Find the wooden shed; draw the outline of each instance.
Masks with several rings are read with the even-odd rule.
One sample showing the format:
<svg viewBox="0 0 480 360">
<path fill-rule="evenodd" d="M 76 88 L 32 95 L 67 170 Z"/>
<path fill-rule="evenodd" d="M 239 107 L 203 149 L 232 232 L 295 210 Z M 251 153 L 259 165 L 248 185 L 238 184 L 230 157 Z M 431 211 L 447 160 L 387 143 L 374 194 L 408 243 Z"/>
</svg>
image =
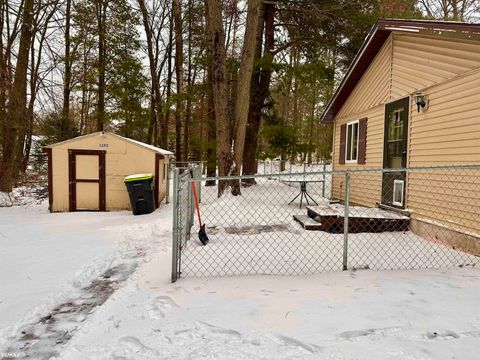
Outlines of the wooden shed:
<svg viewBox="0 0 480 360">
<path fill-rule="evenodd" d="M 463 172 L 455 171 L 406 172 L 401 169 L 408 168 L 480 164 L 480 33 L 480 25 L 455 22 L 415 20 L 380 19 L 373 27 L 321 117 L 321 123 L 334 125 L 333 170 L 399 169 L 391 175 L 373 171 L 352 178 L 350 185 L 350 199 L 352 203 L 369 207 L 379 206 L 410 214 L 412 230 L 420 234 L 432 234 L 456 245 L 460 242 L 469 243 L 463 247 L 480 252 L 480 223 L 477 218 L 480 213 L 480 173 L 478 168 Z M 344 176 L 334 175 L 332 185 L 332 198 L 342 199 L 343 195 Z M 417 105 L 420 95 L 426 99 L 424 109 Z"/>
<path fill-rule="evenodd" d="M 51 212 L 96 211 L 110 211 L 130 209 L 129 197 L 123 180 L 126 176 L 137 173 L 150 173 L 154 174 L 155 199 L 157 207 L 168 195 L 168 183 L 167 179 L 169 162 L 173 153 L 169 151 L 131 139 L 107 132 L 97 132 L 46 146 L 44 150 L 48 157 L 48 174 L 49 208 Z"/>
</svg>

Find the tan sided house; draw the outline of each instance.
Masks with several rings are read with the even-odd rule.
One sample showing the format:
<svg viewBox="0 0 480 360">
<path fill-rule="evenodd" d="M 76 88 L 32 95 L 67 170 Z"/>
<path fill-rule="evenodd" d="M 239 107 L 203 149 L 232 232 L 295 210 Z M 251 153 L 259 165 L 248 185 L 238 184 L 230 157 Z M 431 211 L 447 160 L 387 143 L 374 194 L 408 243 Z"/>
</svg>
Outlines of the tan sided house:
<svg viewBox="0 0 480 360">
<path fill-rule="evenodd" d="M 334 125 L 333 170 L 393 169 L 480 164 L 480 25 L 452 22 L 412 20 L 380 19 L 374 26 L 322 115 L 321 123 Z M 431 172 L 400 171 L 391 173 L 373 172 L 351 177 L 350 201 L 355 204 L 370 207 L 378 206 L 410 213 L 411 230 L 419 234 L 435 234 L 447 241 L 480 253 L 480 171 L 474 168 L 461 173 L 447 170 Z M 342 199 L 344 191 L 344 176 L 333 174 L 332 198 Z"/>
<path fill-rule="evenodd" d="M 48 157 L 48 183 L 50 212 L 63 212 L 84 210 L 101 211 L 109 211 L 130 209 L 129 197 L 123 180 L 126 176 L 137 173 L 150 173 L 154 174 L 155 199 L 157 207 L 168 194 L 167 171 L 172 152 L 150 145 L 111 133 L 103 132 L 97 132 L 47 146 L 44 150 Z"/>
</svg>

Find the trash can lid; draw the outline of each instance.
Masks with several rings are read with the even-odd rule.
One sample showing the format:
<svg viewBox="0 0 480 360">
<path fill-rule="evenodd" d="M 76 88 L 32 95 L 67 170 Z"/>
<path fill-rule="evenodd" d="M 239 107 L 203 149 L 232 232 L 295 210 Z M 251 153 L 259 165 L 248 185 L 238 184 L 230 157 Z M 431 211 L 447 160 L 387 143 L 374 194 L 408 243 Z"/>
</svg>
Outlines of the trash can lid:
<svg viewBox="0 0 480 360">
<path fill-rule="evenodd" d="M 124 181 L 125 183 L 130 182 L 142 180 L 148 180 L 153 178 L 153 174 L 149 173 L 142 173 L 138 174 L 133 174 L 128 176 L 124 178 Z"/>
</svg>

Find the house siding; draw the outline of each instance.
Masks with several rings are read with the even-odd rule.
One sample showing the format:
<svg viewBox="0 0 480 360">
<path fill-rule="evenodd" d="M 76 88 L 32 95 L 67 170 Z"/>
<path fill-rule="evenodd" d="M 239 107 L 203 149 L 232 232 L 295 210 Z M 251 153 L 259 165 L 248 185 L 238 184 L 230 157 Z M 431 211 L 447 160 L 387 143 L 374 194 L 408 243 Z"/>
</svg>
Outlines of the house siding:
<svg viewBox="0 0 480 360">
<path fill-rule="evenodd" d="M 416 106 L 412 105 L 409 150 L 409 167 L 428 166 L 480 164 L 480 70 L 476 70 L 441 84 L 421 90 L 428 96 L 429 108 L 425 111 L 417 112 Z M 407 207 L 412 211 L 412 218 L 443 226 L 447 228 L 470 233 L 480 233 L 480 223 L 478 219 L 480 199 L 480 170 L 440 170 L 425 172 L 411 172 L 408 177 Z"/>
<path fill-rule="evenodd" d="M 337 116 L 339 118 L 349 116 L 383 103 L 389 99 L 390 93 L 391 64 L 392 48 L 392 41 L 390 36 L 385 43 L 362 77 L 350 96 L 340 110 Z"/>
<path fill-rule="evenodd" d="M 361 112 L 337 120 L 335 124 L 335 135 L 334 144 L 340 144 L 340 126 L 349 122 L 367 117 L 366 159 L 364 165 L 354 164 L 339 164 L 339 156 L 334 156 L 333 161 L 334 170 L 343 170 L 361 168 L 381 168 L 383 164 L 384 113 L 384 106 L 383 104 Z M 381 173 L 370 173 L 361 175 L 357 174 L 351 176 L 351 188 L 350 199 L 353 203 L 366 206 L 374 206 L 375 202 L 379 200 L 381 192 Z M 332 198 L 342 199 L 344 195 L 344 187 L 345 175 L 334 174 L 332 181 Z M 338 148 L 335 152 L 338 153 Z"/>
<path fill-rule="evenodd" d="M 416 90 L 430 86 L 434 84 L 441 83 L 474 69 L 480 67 L 480 43 L 476 41 L 453 38 L 444 38 L 437 36 L 403 34 L 393 33 L 391 94 L 390 99 L 400 98 Z"/>
<path fill-rule="evenodd" d="M 340 129 L 341 125 L 363 118 L 367 118 L 367 130 L 365 164 L 339 164 L 339 148 L 334 148 L 333 165 L 335 170 L 342 170 L 360 168 L 381 168 L 383 163 L 384 113 L 384 103 L 390 98 L 390 91 L 392 44 L 392 36 L 385 43 L 337 115 L 335 123 L 334 144 L 340 144 Z M 366 206 L 374 206 L 381 194 L 381 173 L 356 175 L 351 177 L 351 187 L 350 198 L 353 203 Z M 344 186 L 345 179 L 344 175 L 334 174 L 332 180 L 332 198 L 342 199 L 344 195 Z"/>
<path fill-rule="evenodd" d="M 429 96 L 429 109 L 417 115 L 416 105 L 412 103 L 409 119 L 408 154 L 407 163 L 408 167 L 439 165 L 454 165 L 478 163 L 480 159 L 480 145 L 479 141 L 480 125 L 478 118 L 480 114 L 480 76 L 473 69 L 480 69 L 480 42 L 449 37 L 398 33 L 394 32 L 386 42 L 365 73 L 335 118 L 333 165 L 335 170 L 375 168 L 383 168 L 384 132 L 384 108 L 386 103 L 407 97 L 419 89 Z M 340 125 L 362 118 L 368 117 L 366 161 L 365 165 L 351 164 L 339 164 L 338 145 L 340 141 Z M 358 174 L 351 177 L 351 202 L 361 205 L 372 206 L 381 201 L 381 174 Z M 415 207 L 415 197 L 420 198 L 420 191 L 434 192 L 428 188 L 421 190 L 418 183 L 419 179 L 410 176 L 407 182 L 407 207 L 420 211 L 419 205 Z M 344 195 L 344 175 L 333 175 L 332 198 L 342 199 Z M 427 212 L 418 212 L 426 217 Z M 439 193 L 445 190 L 439 187 Z"/>
</svg>

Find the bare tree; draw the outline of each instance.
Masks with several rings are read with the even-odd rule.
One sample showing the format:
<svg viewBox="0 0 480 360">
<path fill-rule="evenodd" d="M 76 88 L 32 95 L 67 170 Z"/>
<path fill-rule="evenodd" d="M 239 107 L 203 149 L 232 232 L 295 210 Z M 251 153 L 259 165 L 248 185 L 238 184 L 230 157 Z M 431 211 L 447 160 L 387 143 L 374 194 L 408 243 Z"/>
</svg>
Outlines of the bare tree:
<svg viewBox="0 0 480 360">
<path fill-rule="evenodd" d="M 257 58 L 262 58 L 262 66 L 255 71 L 253 80 L 248 117 L 247 131 L 248 145 L 244 145 L 243 168 L 243 174 L 255 174 L 257 170 L 256 161 L 258 143 L 261 119 L 261 112 L 268 97 L 272 73 L 272 67 L 274 55 L 274 38 L 275 3 L 268 3 L 264 5 L 263 14 L 263 22 L 260 23 L 257 34 L 259 46 L 257 46 Z M 254 183 L 254 179 L 245 179 L 244 185 L 250 185 Z M 264 42 L 263 47 L 261 40 L 264 36 Z"/>
<path fill-rule="evenodd" d="M 107 58 L 106 35 L 107 7 L 108 8 L 110 0 L 95 0 L 97 21 L 98 43 L 98 95 L 96 117 L 97 115 L 97 131 L 103 131 L 106 120 L 105 107 L 106 81 L 106 66 Z"/>
<path fill-rule="evenodd" d="M 205 0 L 205 5 L 207 8 L 207 33 L 209 36 L 209 43 L 211 47 L 212 76 L 211 78 L 213 94 L 213 100 L 215 116 L 218 170 L 219 176 L 226 176 L 230 168 L 231 160 L 230 146 L 231 142 L 226 109 L 227 103 L 226 65 L 225 34 L 222 18 L 222 2 L 219 0 Z M 226 181 L 220 181 L 218 187 L 218 196 L 222 195 L 227 185 Z"/>
<path fill-rule="evenodd" d="M 168 51 L 165 52 L 163 58 L 158 44 L 164 30 L 165 22 L 169 21 L 167 2 L 160 1 L 155 1 L 151 2 L 151 9 L 148 8 L 144 0 L 137 0 L 142 16 L 142 20 L 146 37 L 149 66 L 151 81 L 151 115 L 147 138 L 148 143 L 160 144 L 166 148 L 166 144 L 161 140 L 165 138 L 163 132 L 168 133 L 168 122 L 163 110 L 161 86 L 161 75 L 168 56 Z"/>
<path fill-rule="evenodd" d="M 183 154 L 182 141 L 182 122 L 184 103 L 183 96 L 184 98 L 183 79 L 184 74 L 183 67 L 183 45 L 182 22 L 181 5 L 180 0 L 172 0 L 172 15 L 174 24 L 175 40 L 175 59 L 176 81 L 176 109 L 175 113 L 176 129 L 176 156 L 178 160 L 182 161 L 186 160 L 187 154 Z"/>
<path fill-rule="evenodd" d="M 61 139 L 69 139 L 72 135 L 72 128 L 70 118 L 70 100 L 72 76 L 71 42 L 71 16 L 72 0 L 66 0 L 65 21 L 65 29 L 64 40 L 65 44 L 64 63 L 65 70 L 63 88 L 63 103 L 61 127 Z"/>
<path fill-rule="evenodd" d="M 32 39 L 32 35 L 34 16 L 33 12 L 34 4 L 34 0 L 25 0 L 23 10 L 22 23 L 20 33 L 20 40 L 13 84 L 10 94 L 7 108 L 8 120 L 5 126 L 5 130 L 2 159 L 2 171 L 0 183 L 0 191 L 9 192 L 12 190 L 14 179 L 18 170 L 16 162 L 16 150 L 18 146 L 19 135 L 25 128 L 25 111 L 26 105 L 27 76 L 29 61 L 29 56 Z"/>
<path fill-rule="evenodd" d="M 51 73 L 53 67 L 51 64 L 42 70 L 41 66 L 44 60 L 44 55 L 47 50 L 53 51 L 52 46 L 45 46 L 51 32 L 49 33 L 52 21 L 58 10 L 59 0 L 55 0 L 44 4 L 40 3 L 35 10 L 35 16 L 30 53 L 30 58 L 29 95 L 25 118 L 26 125 L 19 134 L 17 163 L 20 164 L 19 172 L 26 172 L 31 150 L 35 113 L 35 106 L 41 87 L 45 86 L 43 81 L 45 76 Z M 49 54 L 53 56 L 57 56 L 57 54 Z"/>
<path fill-rule="evenodd" d="M 234 160 L 232 174 L 237 176 L 240 175 L 243 157 L 250 99 L 250 93 L 251 83 L 254 65 L 258 26 L 262 12 L 262 0 L 249 0 L 245 30 L 240 67 L 237 84 L 237 89 L 235 111 L 235 127 L 234 150 Z M 235 180 L 232 184 L 232 194 L 236 195 L 240 195 L 240 182 Z"/>
<path fill-rule="evenodd" d="M 0 0 L 0 145 L 4 146 L 4 142 L 6 137 L 7 128 L 7 100 L 13 84 L 13 69 L 12 58 L 14 58 L 14 47 L 17 42 L 21 23 L 21 12 L 23 8 L 23 0 L 16 3 L 4 0 Z M 0 167 L 0 176 L 2 172 Z"/>
<path fill-rule="evenodd" d="M 456 21 L 471 21 L 478 20 L 479 16 L 480 4 L 477 0 L 420 0 L 418 4 L 420 10 L 426 13 L 429 18 Z"/>
</svg>

